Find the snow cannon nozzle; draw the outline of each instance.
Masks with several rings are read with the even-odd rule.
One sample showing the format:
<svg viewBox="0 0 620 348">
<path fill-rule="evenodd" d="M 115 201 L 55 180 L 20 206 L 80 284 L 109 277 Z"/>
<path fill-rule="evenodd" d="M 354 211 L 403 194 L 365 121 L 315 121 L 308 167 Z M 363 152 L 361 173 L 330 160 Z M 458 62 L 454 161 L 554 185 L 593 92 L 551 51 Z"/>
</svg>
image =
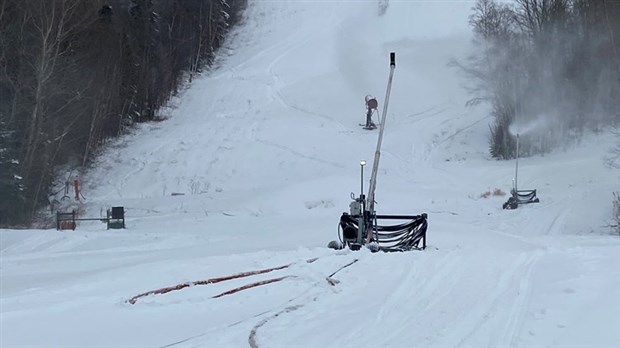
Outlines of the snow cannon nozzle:
<svg viewBox="0 0 620 348">
<path fill-rule="evenodd" d="M 391 52 L 390 55 L 390 66 L 391 68 L 395 68 L 395 52 Z"/>
</svg>

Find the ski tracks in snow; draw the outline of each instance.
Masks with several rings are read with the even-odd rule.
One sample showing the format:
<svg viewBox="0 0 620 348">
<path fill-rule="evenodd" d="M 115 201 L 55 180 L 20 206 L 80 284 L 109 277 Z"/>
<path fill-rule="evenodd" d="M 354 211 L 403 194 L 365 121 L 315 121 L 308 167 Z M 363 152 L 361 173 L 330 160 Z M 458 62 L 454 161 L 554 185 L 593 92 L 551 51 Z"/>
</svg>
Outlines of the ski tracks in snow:
<svg viewBox="0 0 620 348">
<path fill-rule="evenodd" d="M 423 313 L 430 311 L 438 303 L 445 300 L 456 284 L 455 282 L 446 283 L 445 274 L 453 273 L 459 266 L 461 260 L 448 252 L 438 260 L 434 262 L 432 268 L 424 270 L 421 264 L 415 264 L 408 267 L 406 272 L 402 272 L 399 280 L 399 284 L 395 291 L 391 292 L 388 300 L 382 305 L 374 325 L 391 325 L 394 329 L 384 336 L 384 342 L 387 346 L 392 342 L 398 342 L 401 337 L 409 332 L 423 332 L 425 324 L 417 319 L 424 317 Z M 402 317 L 391 319 L 393 314 L 404 310 L 411 313 L 411 321 L 404 323 L 398 322 Z"/>
<path fill-rule="evenodd" d="M 489 115 L 466 124 L 462 126 L 458 127 L 454 130 L 450 131 L 443 130 L 441 134 L 435 134 L 433 139 L 431 143 L 427 143 L 427 146 L 425 150 L 424 158 L 423 158 L 425 162 L 429 162 L 432 158 L 434 152 L 438 146 L 446 144 L 449 141 L 453 141 L 455 137 L 479 124 L 481 122 L 485 120 L 489 119 Z M 442 124 L 452 120 L 453 119 L 447 119 L 442 122 Z M 461 117 L 467 117 L 470 115 L 461 115 Z"/>
<path fill-rule="evenodd" d="M 270 141 L 257 139 L 256 142 L 269 146 L 288 152 L 299 158 L 303 158 L 320 163 L 339 168 L 346 168 L 346 166 L 336 162 L 327 161 L 320 158 L 304 154 L 293 149 L 287 146 L 281 145 Z"/>
<path fill-rule="evenodd" d="M 204 332 L 161 346 L 159 348 L 172 347 L 181 344 L 186 344 L 192 341 L 191 345 L 196 346 L 205 346 L 204 342 L 195 340 L 208 338 L 213 333 L 245 323 L 246 325 L 253 320 L 260 319 L 257 323 L 252 326 L 248 336 L 248 342 L 251 348 L 259 348 L 258 333 L 259 329 L 263 327 L 268 323 L 278 318 L 287 313 L 298 310 L 307 304 L 315 301 L 321 296 L 325 294 L 327 289 L 335 292 L 333 284 L 329 282 L 329 277 L 356 263 L 359 260 L 356 258 L 349 262 L 344 263 L 339 261 L 341 254 L 330 254 L 301 261 L 292 262 L 282 266 L 262 269 L 258 271 L 244 272 L 236 274 L 232 276 L 216 278 L 215 282 L 207 281 L 202 285 L 233 279 L 254 276 L 259 276 L 264 273 L 275 272 L 286 269 L 299 271 L 303 269 L 305 270 L 304 274 L 282 277 L 285 278 L 293 278 L 310 280 L 306 286 L 302 290 L 279 306 L 270 309 L 241 319 L 231 323 L 212 328 Z M 316 271 L 316 266 L 305 267 L 311 264 L 315 264 L 317 260 L 323 261 L 332 260 L 329 264 L 331 272 L 325 266 Z M 164 288 L 167 292 L 180 289 L 183 287 L 171 287 L 169 288 Z M 151 294 L 155 294 L 155 292 L 149 292 L 137 296 L 139 297 Z M 331 266 L 342 265 L 336 269 L 331 269 Z"/>
<path fill-rule="evenodd" d="M 535 251 L 523 252 L 501 275 L 493 291 L 485 296 L 488 300 L 468 313 L 459 323 L 452 336 L 459 335 L 460 339 L 456 337 L 450 342 L 458 342 L 456 347 L 488 346 L 504 346 L 515 347 L 518 342 L 520 332 L 528 307 L 531 295 L 531 279 L 532 271 L 543 253 L 540 249 Z M 504 317 L 507 324 L 503 327 L 491 327 L 500 322 L 493 318 L 499 316 Z"/>
<path fill-rule="evenodd" d="M 448 251 L 444 254 L 425 252 L 424 258 L 404 263 L 390 279 L 396 280 L 393 290 L 378 293 L 378 298 L 367 304 L 368 311 L 377 306 L 377 314 L 372 323 L 358 328 L 353 326 L 338 340 L 339 344 L 350 344 L 360 337 L 367 337 L 365 330 L 370 327 L 382 334 L 371 343 L 380 346 L 389 346 L 402 343 L 403 338 L 415 333 L 415 341 L 421 346 L 445 347 L 519 346 L 520 334 L 528 313 L 532 290 L 532 273 L 544 252 L 540 249 L 522 251 L 509 257 L 508 262 L 494 263 L 482 263 L 470 257 L 472 249 Z M 478 274 L 498 274 L 498 278 L 489 277 L 481 284 Z M 410 313 L 406 316 L 393 314 L 404 312 Z"/>
<path fill-rule="evenodd" d="M 314 111 L 307 110 L 292 103 L 284 98 L 282 91 L 285 85 L 281 80 L 280 76 L 276 71 L 276 67 L 280 62 L 283 59 L 289 55 L 295 50 L 305 46 L 313 40 L 316 40 L 317 36 L 327 33 L 332 27 L 329 25 L 324 25 L 321 33 L 314 32 L 316 28 L 310 28 L 311 32 L 307 33 L 303 31 L 293 37 L 285 47 L 288 47 L 272 60 L 267 69 L 272 81 L 269 85 L 273 99 L 278 101 L 283 107 L 295 110 L 330 123 L 334 125 L 338 131 L 346 130 L 345 126 L 334 118 Z M 339 18 L 332 12 L 328 23 L 333 23 Z"/>
<path fill-rule="evenodd" d="M 308 303 L 316 301 L 320 295 L 324 293 L 324 290 L 315 291 L 314 294 L 310 294 L 313 289 L 322 289 L 321 285 L 327 284 L 331 287 L 339 284 L 332 277 L 340 271 L 353 265 L 360 260 L 356 258 L 340 267 L 328 275 L 323 280 L 319 280 L 313 283 L 301 294 L 289 300 L 288 303 L 299 302 L 296 304 L 287 306 L 283 309 L 272 315 L 263 319 L 253 326 L 248 337 L 248 342 L 251 348 L 259 348 L 257 337 L 258 329 L 262 327 L 270 321 L 275 319 L 284 314 L 295 311 L 303 307 Z"/>
<path fill-rule="evenodd" d="M 543 251 L 537 250 L 530 256 L 525 264 L 525 273 L 523 277 L 518 280 L 518 289 L 517 296 L 513 304 L 505 331 L 505 335 L 500 343 L 503 344 L 509 343 L 509 347 L 517 347 L 520 334 L 529 306 L 532 294 L 532 273 L 537 263 L 543 254 Z"/>
<path fill-rule="evenodd" d="M 303 304 L 299 304 L 297 305 L 289 306 L 269 317 L 265 318 L 253 327 L 248 338 L 248 342 L 251 348 L 259 348 L 256 336 L 258 329 L 264 325 L 269 321 L 276 318 L 281 315 L 287 313 L 291 312 L 303 307 Z"/>
</svg>

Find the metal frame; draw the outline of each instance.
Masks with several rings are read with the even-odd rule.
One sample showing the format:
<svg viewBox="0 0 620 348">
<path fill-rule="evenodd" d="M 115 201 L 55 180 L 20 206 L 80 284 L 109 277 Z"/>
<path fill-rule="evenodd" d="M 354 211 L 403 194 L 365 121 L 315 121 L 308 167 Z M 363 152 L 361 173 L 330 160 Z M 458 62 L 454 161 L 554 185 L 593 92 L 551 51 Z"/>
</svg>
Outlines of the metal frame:
<svg viewBox="0 0 620 348">
<path fill-rule="evenodd" d="M 503 204 L 502 209 L 517 209 L 519 205 L 525 204 L 536 203 L 540 202 L 538 198 L 536 189 L 530 190 L 518 190 L 518 171 L 519 149 L 519 133 L 516 136 L 516 156 L 515 173 L 515 177 L 513 183 L 513 187 L 511 190 L 511 196 L 508 201 Z"/>
<path fill-rule="evenodd" d="M 67 229 L 75 230 L 77 225 L 77 221 L 98 221 L 105 222 L 107 226 L 107 229 L 125 228 L 125 218 L 124 207 L 113 207 L 107 210 L 107 214 L 105 218 L 76 218 L 77 214 L 75 210 L 73 210 L 69 213 L 62 213 L 57 210 L 56 219 L 56 224 L 57 230 L 69 230 Z"/>
<path fill-rule="evenodd" d="M 375 243 L 370 249 L 374 251 L 396 251 L 423 250 L 426 248 L 427 214 L 419 215 L 375 215 L 369 218 L 373 221 L 371 243 Z M 339 228 L 340 248 L 348 247 L 352 250 L 359 250 L 365 243 L 364 239 L 359 238 L 360 232 L 362 226 L 359 221 L 368 220 L 366 216 L 359 216 L 343 213 L 340 219 Z M 381 220 L 397 220 L 406 221 L 399 224 L 391 225 L 381 225 L 377 223 Z M 367 228 L 370 226 L 365 222 Z"/>
</svg>

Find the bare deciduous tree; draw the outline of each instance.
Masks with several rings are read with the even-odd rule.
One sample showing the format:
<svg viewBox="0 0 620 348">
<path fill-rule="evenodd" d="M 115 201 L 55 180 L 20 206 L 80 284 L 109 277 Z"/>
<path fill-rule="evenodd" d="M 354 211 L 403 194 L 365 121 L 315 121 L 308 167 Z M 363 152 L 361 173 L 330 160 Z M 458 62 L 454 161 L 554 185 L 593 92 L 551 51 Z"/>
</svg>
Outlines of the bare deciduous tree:
<svg viewBox="0 0 620 348">
<path fill-rule="evenodd" d="M 130 123 L 156 119 L 158 108 L 165 104 L 187 77 L 197 74 L 213 60 L 215 50 L 222 44 L 223 34 L 238 20 L 247 0 L 27 0 L 0 0 L 0 99 L 0 167 L 0 226 L 28 223 L 37 209 L 45 205 L 55 169 L 59 164 L 86 165 L 108 137 L 117 135 Z"/>
<path fill-rule="evenodd" d="M 511 125 L 533 123 L 544 124 L 546 128 L 539 127 L 522 137 L 521 148 L 523 155 L 539 153 L 549 151 L 552 147 L 579 136 L 584 129 L 601 127 L 620 120 L 620 72 L 615 41 L 620 25 L 620 3 L 601 0 L 516 0 L 513 5 L 492 0 L 477 0 L 469 22 L 475 34 L 478 51 L 466 62 L 457 64 L 471 79 L 470 91 L 473 95 L 471 103 L 485 101 L 490 103 L 495 121 L 491 127 L 490 150 L 493 157 L 501 159 L 512 158 L 514 154 L 514 135 L 509 132 Z"/>
</svg>

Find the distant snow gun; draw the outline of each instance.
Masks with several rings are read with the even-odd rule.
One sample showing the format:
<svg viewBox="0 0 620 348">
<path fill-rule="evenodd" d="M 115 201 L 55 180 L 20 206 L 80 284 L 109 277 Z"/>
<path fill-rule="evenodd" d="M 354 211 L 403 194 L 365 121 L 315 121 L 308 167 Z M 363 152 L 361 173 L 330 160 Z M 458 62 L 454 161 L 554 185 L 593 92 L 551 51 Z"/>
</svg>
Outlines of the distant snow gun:
<svg viewBox="0 0 620 348">
<path fill-rule="evenodd" d="M 372 95 L 367 95 L 365 98 L 366 112 L 366 122 L 363 128 L 368 130 L 372 130 L 377 128 L 377 125 L 372 121 L 372 117 L 373 113 L 377 112 L 378 114 L 377 108 L 378 110 L 378 103 L 375 97 L 371 96 Z"/>
<path fill-rule="evenodd" d="M 346 247 L 352 250 L 359 250 L 364 244 L 372 251 L 403 251 L 426 249 L 427 214 L 413 215 L 377 215 L 375 209 L 375 194 L 380 154 L 393 76 L 395 68 L 395 52 L 390 52 L 390 71 L 378 138 L 368 192 L 365 197 L 364 192 L 364 169 L 366 161 L 360 161 L 361 177 L 361 189 L 358 197 L 351 193 L 352 202 L 348 205 L 351 211 L 342 213 L 338 226 L 339 241 L 331 241 L 327 246 L 333 249 L 342 249 Z M 378 222 L 382 220 L 395 220 L 401 222 L 394 225 L 383 225 Z"/>
<path fill-rule="evenodd" d="M 513 181 L 513 187 L 511 190 L 511 197 L 509 197 L 508 201 L 503 204 L 503 209 L 517 209 L 519 205 L 533 203 L 539 203 L 539 198 L 538 200 L 536 189 L 532 190 L 518 190 L 518 171 L 519 149 L 519 133 L 516 136 L 516 158 L 515 177 Z"/>
</svg>

